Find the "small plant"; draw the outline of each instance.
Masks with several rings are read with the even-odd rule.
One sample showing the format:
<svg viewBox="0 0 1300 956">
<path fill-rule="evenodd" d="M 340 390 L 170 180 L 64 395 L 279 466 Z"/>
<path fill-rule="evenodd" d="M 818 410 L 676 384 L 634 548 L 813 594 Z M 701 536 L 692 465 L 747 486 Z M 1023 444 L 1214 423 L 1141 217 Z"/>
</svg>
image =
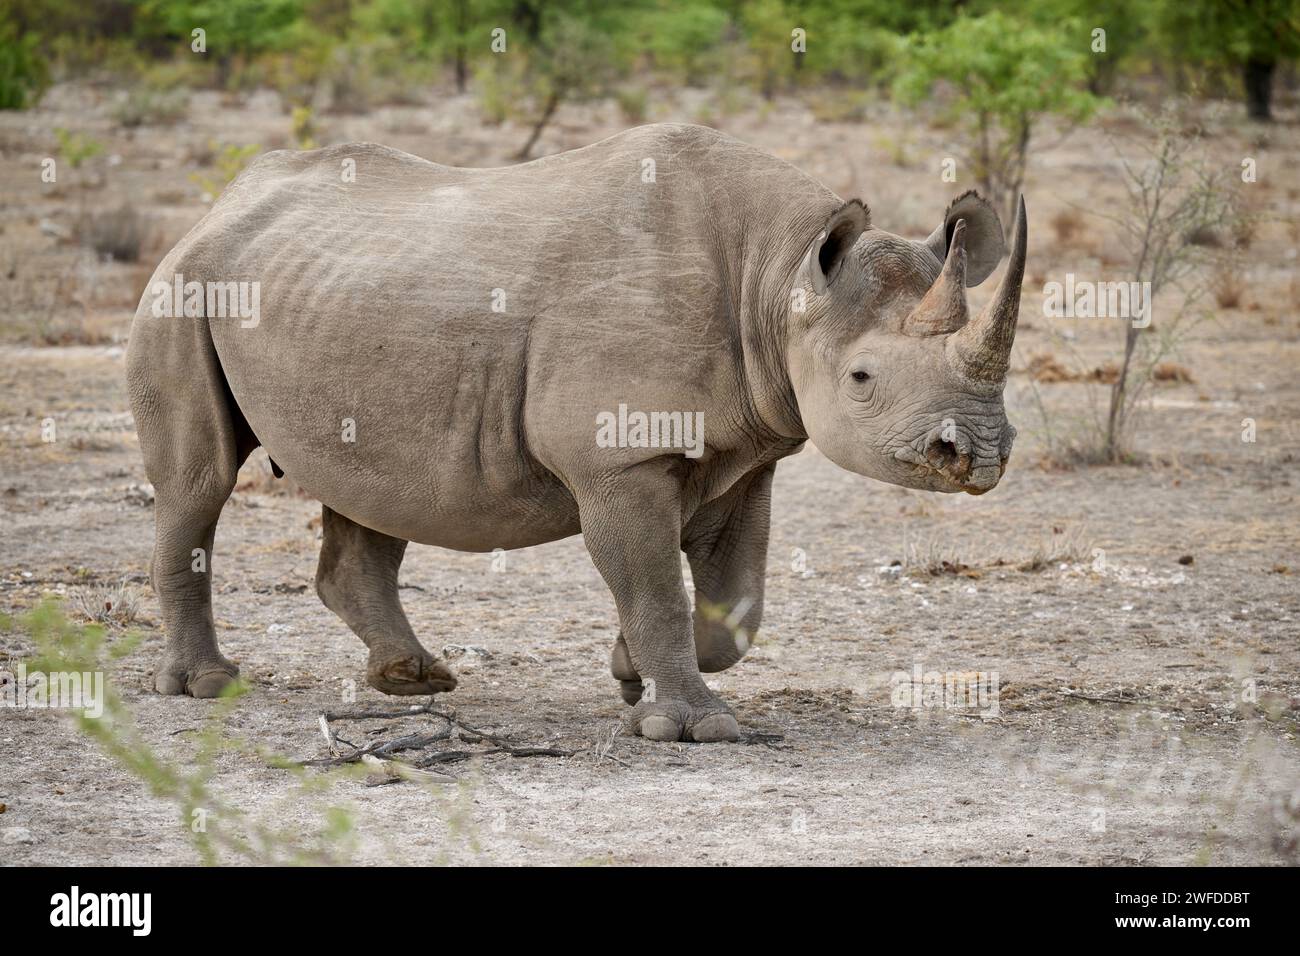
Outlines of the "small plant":
<svg viewBox="0 0 1300 956">
<path fill-rule="evenodd" d="M 623 88 L 617 91 L 616 100 L 623 119 L 630 124 L 639 124 L 645 121 L 648 111 L 648 92 L 640 86 L 633 88 Z"/>
<path fill-rule="evenodd" d="M 1147 284 L 1149 304 L 1168 286 L 1182 286 L 1184 304 L 1160 325 L 1158 336 L 1150 335 L 1154 321 L 1126 323 L 1123 355 L 1118 376 L 1112 387 L 1104 431 L 1103 450 L 1105 461 L 1118 462 L 1129 458 L 1133 412 L 1145 386 L 1153 379 L 1151 373 L 1173 344 L 1191 304 L 1197 301 L 1209 283 L 1206 266 L 1216 261 L 1212 250 L 1218 247 L 1203 240 L 1206 235 L 1232 234 L 1243 214 L 1221 168 L 1201 147 L 1199 135 L 1171 106 L 1148 118 L 1155 140 L 1139 143 L 1145 159 L 1139 165 L 1129 161 L 1116 143 L 1129 200 L 1120 216 L 1108 217 L 1118 228 L 1120 242 L 1130 256 L 1132 281 Z"/>
<path fill-rule="evenodd" d="M 1223 264 L 1214 274 L 1211 280 L 1211 288 L 1216 304 L 1221 308 L 1236 308 L 1241 305 L 1245 290 L 1245 284 L 1239 267 L 1232 264 Z"/>
<path fill-rule="evenodd" d="M 190 179 L 202 190 L 205 201 L 210 202 L 215 200 L 230 182 L 235 179 L 261 150 L 260 145 L 252 144 L 241 146 L 229 144 L 223 146 L 213 142 L 211 146 L 214 152 L 215 176 L 198 172 L 191 174 Z"/>
<path fill-rule="evenodd" d="M 318 148 L 319 144 L 316 139 L 318 131 L 314 118 L 313 110 L 310 106 L 300 105 L 293 108 L 291 115 L 291 132 L 297 148 L 301 150 L 310 150 Z"/>
<path fill-rule="evenodd" d="M 103 624 L 78 625 L 69 621 L 55 600 L 46 599 L 21 622 L 35 643 L 37 655 L 27 662 L 28 671 L 49 674 L 103 674 L 102 712 L 96 717 L 89 708 L 72 711 L 77 728 L 100 746 L 111 759 L 140 779 L 154 796 L 173 805 L 178 823 L 204 864 L 330 864 L 348 861 L 356 849 L 356 832 L 351 811 L 341 806 L 312 806 L 320 818 L 315 828 L 260 820 L 228 801 L 212 787 L 217 756 L 234 753 L 295 773 L 299 786 L 289 795 L 296 806 L 316 804 L 315 796 L 329 789 L 335 782 L 360 776 L 362 771 L 349 767 L 318 773 L 229 735 L 228 722 L 248 687 L 235 682 L 191 739 L 197 744 L 191 754 L 174 761 L 156 751 L 137 726 L 130 711 L 116 689 L 112 671 L 117 662 L 132 653 L 142 640 L 138 633 L 122 633 L 109 642 Z M 12 627 L 12 620 L 0 619 L 0 630 Z"/>
<path fill-rule="evenodd" d="M 59 154 L 63 161 L 74 170 L 79 170 L 88 160 L 103 153 L 103 144 L 93 138 L 78 133 L 74 133 L 64 128 L 55 128 L 54 133 L 58 142 Z"/>
<path fill-rule="evenodd" d="M 1079 210 L 1073 207 L 1067 207 L 1054 214 L 1050 220 L 1050 225 L 1058 244 L 1064 246 L 1069 245 L 1082 232 L 1083 224 L 1083 217 Z"/>
</svg>

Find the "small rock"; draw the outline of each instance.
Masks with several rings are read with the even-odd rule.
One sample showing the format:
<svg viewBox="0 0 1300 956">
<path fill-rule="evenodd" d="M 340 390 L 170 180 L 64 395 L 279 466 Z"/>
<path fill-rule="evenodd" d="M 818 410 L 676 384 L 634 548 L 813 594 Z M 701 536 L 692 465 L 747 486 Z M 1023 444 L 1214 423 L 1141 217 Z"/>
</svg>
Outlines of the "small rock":
<svg viewBox="0 0 1300 956">
<path fill-rule="evenodd" d="M 49 219 L 40 219 L 38 227 L 43 234 L 62 240 L 66 240 L 71 238 L 71 233 L 69 229 L 56 223 Z"/>
<path fill-rule="evenodd" d="M 0 832 L 0 842 L 5 845 L 26 844 L 34 844 L 36 841 L 28 829 L 21 827 L 10 827 Z"/>
<path fill-rule="evenodd" d="M 1194 555 L 1187 554 L 1180 556 L 1177 560 L 1180 565 L 1189 566 L 1193 564 L 1195 560 Z"/>
<path fill-rule="evenodd" d="M 142 484 L 130 484 L 124 491 L 124 500 L 142 506 L 148 506 L 153 504 L 155 500 L 155 494 L 153 486 L 148 483 Z"/>
</svg>

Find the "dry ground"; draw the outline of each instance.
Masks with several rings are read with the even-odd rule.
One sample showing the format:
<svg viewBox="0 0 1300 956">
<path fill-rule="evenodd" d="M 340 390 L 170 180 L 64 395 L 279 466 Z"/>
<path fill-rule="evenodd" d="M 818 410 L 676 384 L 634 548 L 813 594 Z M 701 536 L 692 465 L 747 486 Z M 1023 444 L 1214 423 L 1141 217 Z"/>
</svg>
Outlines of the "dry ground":
<svg viewBox="0 0 1300 956">
<path fill-rule="evenodd" d="M 519 742 L 582 751 L 568 758 L 494 756 L 447 766 L 452 783 L 371 787 L 351 778 L 315 794 L 239 746 L 217 756 L 212 786 L 227 804 L 300 833 L 317 829 L 325 806 L 349 806 L 359 831 L 347 858 L 368 862 L 864 863 L 1235 864 L 1296 860 L 1300 528 L 1295 473 L 1300 403 L 1295 267 L 1300 132 L 1291 118 L 1265 133 L 1226 118 L 1211 125 L 1213 146 L 1232 167 L 1246 154 L 1259 159 L 1256 207 L 1267 214 L 1255 233 L 1240 302 L 1198 323 L 1172 356 L 1193 378 L 1156 387 L 1144 415 L 1141 466 L 1061 468 L 1055 449 L 1101 397 L 1098 385 L 1032 382 L 1023 370 L 1032 355 L 1070 350 L 1095 365 L 1115 356 L 1114 325 L 1042 318 L 1040 285 L 1066 271 L 1105 279 L 1123 274 L 1123 259 L 1103 223 L 1070 211 L 1118 202 L 1119 184 L 1100 126 L 1075 131 L 1035 155 L 1028 185 L 1032 248 L 1008 411 L 1022 434 L 1004 483 L 983 498 L 926 496 L 842 473 L 811 448 L 777 469 L 766 620 L 757 648 L 713 682 L 734 706 L 747 738 L 740 745 L 657 745 L 619 736 L 599 755 L 623 708 L 606 665 L 616 628 L 613 605 L 577 538 L 508 555 L 503 569 L 491 557 L 412 547 L 403 570 L 404 599 L 418 635 L 459 667 L 462 685 L 448 700 L 468 723 Z M 210 159 L 209 141 L 285 146 L 289 119 L 268 93 L 241 105 L 196 93 L 186 122 L 129 133 L 113 126 L 107 92 L 60 86 L 38 111 L 0 116 L 4 165 L 0 345 L 0 610 L 19 614 L 44 596 L 126 583 L 137 594 L 143 643 L 113 674 L 145 737 L 160 753 L 186 767 L 215 705 L 152 694 L 150 672 L 164 641 L 147 576 L 153 517 L 122 383 L 122 336 L 153 262 L 205 209 L 188 175 Z M 219 527 L 214 573 L 219 640 L 253 686 L 227 722 L 229 737 L 298 759 L 326 755 L 317 715 L 339 706 L 364 669 L 364 647 L 313 595 L 319 507 L 270 481 L 252 461 Z M 54 712 L 0 708 L 0 861 L 17 863 L 196 863 L 185 820 Z M 950 133 L 882 112 L 865 123 L 822 123 L 796 101 L 711 119 L 723 128 L 801 164 L 844 195 L 864 195 L 879 226 L 916 237 L 929 232 L 956 186 L 937 182 Z M 498 164 L 524 137 L 521 127 L 483 127 L 467 98 L 324 120 L 322 140 L 374 139 L 449 163 Z M 997 715 L 892 706 L 891 674 L 923 670 L 997 672 L 1001 690 Z M 81 204 L 106 210 L 130 199 L 155 232 L 139 264 L 103 263 L 62 239 Z M 56 125 L 89 131 L 108 145 L 84 187 L 38 183 Z M 622 126 L 611 105 L 567 112 L 540 144 L 546 152 L 590 142 Z M 394 736 L 427 718 L 337 724 L 344 737 Z M 699 119 L 706 99 L 666 100 L 651 119 Z M 0 636 L 0 670 L 32 651 L 23 628 Z M 58 441 L 41 441 L 43 419 L 55 419 Z M 362 684 L 360 704 L 391 703 Z M 1241 441 L 1244 418 L 1256 421 L 1257 441 Z"/>
</svg>

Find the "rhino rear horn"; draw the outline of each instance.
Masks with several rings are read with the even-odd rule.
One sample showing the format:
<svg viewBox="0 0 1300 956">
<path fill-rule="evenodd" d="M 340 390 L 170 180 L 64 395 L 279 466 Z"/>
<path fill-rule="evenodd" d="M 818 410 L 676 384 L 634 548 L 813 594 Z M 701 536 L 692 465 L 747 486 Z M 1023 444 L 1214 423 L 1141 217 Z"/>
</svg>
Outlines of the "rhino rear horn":
<svg viewBox="0 0 1300 956">
<path fill-rule="evenodd" d="M 966 220 L 958 219 L 954 226 L 942 269 L 939 276 L 904 324 L 903 329 L 906 334 L 919 336 L 952 333 L 967 323 L 968 315 L 965 291 L 967 266 L 966 235 Z"/>
<path fill-rule="evenodd" d="M 1027 216 L 1023 194 L 1018 204 L 1012 249 L 1006 270 L 990 302 L 975 318 L 952 334 L 948 341 L 948 349 L 952 363 L 972 381 L 987 383 L 1004 383 L 1009 368 L 1011 351 L 1017 324 L 1027 249 Z"/>
</svg>

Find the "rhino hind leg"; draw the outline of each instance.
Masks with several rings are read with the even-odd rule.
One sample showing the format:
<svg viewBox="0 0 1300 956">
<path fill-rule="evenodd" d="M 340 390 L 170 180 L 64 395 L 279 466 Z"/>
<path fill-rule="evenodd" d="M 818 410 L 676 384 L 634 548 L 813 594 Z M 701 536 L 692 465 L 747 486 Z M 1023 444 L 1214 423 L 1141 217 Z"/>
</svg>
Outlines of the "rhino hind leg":
<svg viewBox="0 0 1300 956">
<path fill-rule="evenodd" d="M 209 698 L 218 696 L 238 675 L 238 667 L 221 654 L 216 639 L 211 599 L 212 552 L 218 517 L 236 482 L 238 469 L 257 443 L 229 393 L 205 326 L 189 320 L 168 320 L 160 326 L 141 326 L 137 317 L 127 354 L 128 389 L 147 474 L 155 489 L 156 538 L 150 573 L 160 604 L 167 643 L 165 657 L 153 676 L 156 690 L 163 694 Z"/>
<path fill-rule="evenodd" d="M 323 603 L 347 624 L 369 648 L 367 682 L 378 690 L 391 695 L 427 695 L 454 690 L 457 680 L 449 668 L 430 654 L 416 639 L 398 597 L 398 572 L 408 542 L 361 526 L 324 505 L 322 509 L 323 541 L 316 578 L 317 591 Z"/>
</svg>

